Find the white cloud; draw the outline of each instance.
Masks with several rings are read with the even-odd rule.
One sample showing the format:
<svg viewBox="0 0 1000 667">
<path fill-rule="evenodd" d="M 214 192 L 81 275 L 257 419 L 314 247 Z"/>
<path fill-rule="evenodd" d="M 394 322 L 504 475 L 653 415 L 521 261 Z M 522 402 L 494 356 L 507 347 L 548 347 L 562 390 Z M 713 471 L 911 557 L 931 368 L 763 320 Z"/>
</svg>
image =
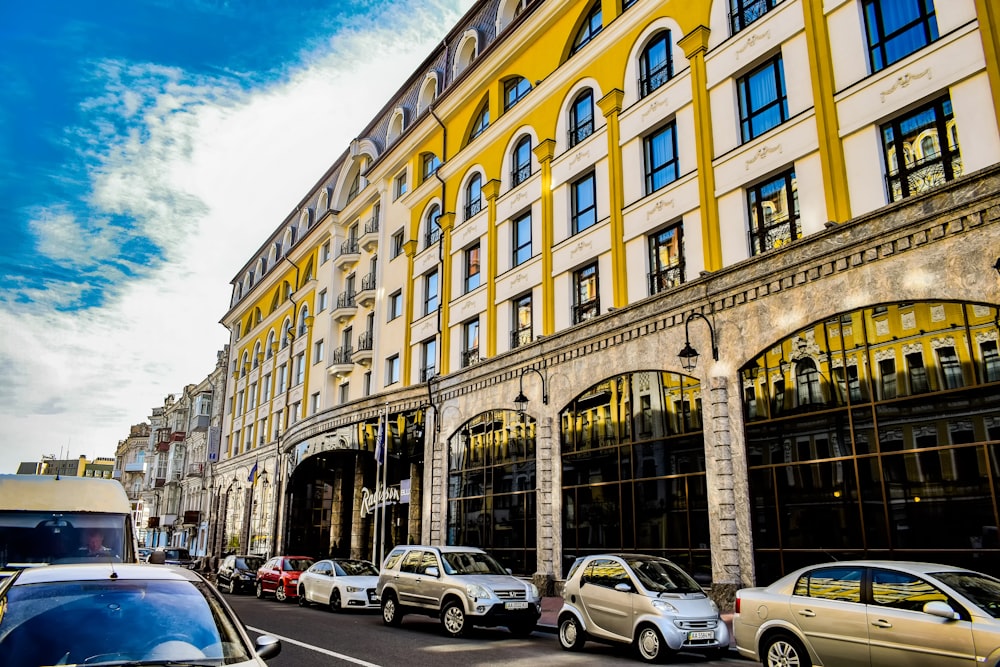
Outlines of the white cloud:
<svg viewBox="0 0 1000 667">
<path fill-rule="evenodd" d="M 432 10 L 403 7 L 397 16 L 382 16 L 372 31 L 344 31 L 332 36 L 330 52 L 310 55 L 309 62 L 280 84 L 249 93 L 204 82 L 183 86 L 181 72 L 153 66 L 106 62 L 96 71 L 107 83 L 106 93 L 85 106 L 90 111 L 115 109 L 120 118 L 142 118 L 142 126 L 121 137 L 113 123 L 95 124 L 89 135 L 69 134 L 65 141 L 80 142 L 100 166 L 92 173 L 92 202 L 96 217 L 83 223 L 58 205 L 42 202 L 33 225 L 39 249 L 53 262 L 98 266 L 94 275 L 118 284 L 109 302 L 100 308 L 78 311 L 56 309 L 80 298 L 81 286 L 49 277 L 32 286 L 34 303 L 9 303 L 0 314 L 0 366 L 7 378 L 0 391 L 0 471 L 14 471 L 19 461 L 38 460 L 42 454 L 110 456 L 131 425 L 144 421 L 165 396 L 208 376 L 228 335 L 218 322 L 229 304 L 229 281 L 410 74 L 472 2 L 461 0 Z M 129 265 L 104 262 L 131 232 L 151 239 L 162 249 L 164 263 L 150 265 L 137 281 L 121 282 Z M 110 223 L 112 214 L 135 219 L 134 233 Z"/>
</svg>

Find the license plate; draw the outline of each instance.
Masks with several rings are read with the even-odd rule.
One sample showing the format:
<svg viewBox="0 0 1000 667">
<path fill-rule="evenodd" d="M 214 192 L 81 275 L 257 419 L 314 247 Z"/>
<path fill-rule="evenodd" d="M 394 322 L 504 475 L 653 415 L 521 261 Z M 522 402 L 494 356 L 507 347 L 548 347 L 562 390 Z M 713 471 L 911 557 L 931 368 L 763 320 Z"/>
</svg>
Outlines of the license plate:
<svg viewBox="0 0 1000 667">
<path fill-rule="evenodd" d="M 699 640 L 709 640 L 714 639 L 714 631 L 693 631 L 688 633 L 688 641 Z"/>
<path fill-rule="evenodd" d="M 510 610 L 523 610 L 528 608 L 528 602 L 505 602 L 505 609 Z"/>
</svg>

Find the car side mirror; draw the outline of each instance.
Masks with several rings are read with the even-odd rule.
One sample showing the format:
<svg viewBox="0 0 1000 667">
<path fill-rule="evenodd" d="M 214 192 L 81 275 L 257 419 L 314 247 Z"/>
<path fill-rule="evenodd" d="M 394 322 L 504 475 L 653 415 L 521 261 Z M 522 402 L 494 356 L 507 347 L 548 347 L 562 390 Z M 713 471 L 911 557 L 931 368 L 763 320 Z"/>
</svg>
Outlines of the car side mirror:
<svg viewBox="0 0 1000 667">
<path fill-rule="evenodd" d="M 427 576 L 437 577 L 441 576 L 439 570 L 436 566 L 430 566 L 425 569 L 424 572 Z"/>
<path fill-rule="evenodd" d="M 960 620 L 960 615 L 946 602 L 938 600 L 927 602 L 923 607 L 923 612 L 927 614 L 950 620 Z"/>
<path fill-rule="evenodd" d="M 282 647 L 280 640 L 275 637 L 267 635 L 260 635 L 255 642 L 255 647 L 257 655 L 264 660 L 268 660 L 275 657 L 280 654 Z"/>
<path fill-rule="evenodd" d="M 161 551 L 155 551 L 148 557 L 148 563 L 153 564 L 164 564 L 166 559 L 165 552 Z"/>
<path fill-rule="evenodd" d="M 632 587 L 627 583 L 622 582 L 615 585 L 614 590 L 622 592 L 632 592 Z"/>
</svg>

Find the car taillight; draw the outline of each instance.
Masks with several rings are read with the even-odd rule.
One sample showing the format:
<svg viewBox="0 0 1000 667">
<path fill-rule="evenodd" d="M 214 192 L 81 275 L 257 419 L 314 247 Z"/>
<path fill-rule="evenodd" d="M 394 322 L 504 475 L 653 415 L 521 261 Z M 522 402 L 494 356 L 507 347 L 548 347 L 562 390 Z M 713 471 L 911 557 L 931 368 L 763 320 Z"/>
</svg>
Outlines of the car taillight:
<svg viewBox="0 0 1000 667">
<path fill-rule="evenodd" d="M 741 600 L 739 596 L 737 596 L 735 600 L 735 604 L 734 611 L 735 615 L 740 613 Z"/>
</svg>

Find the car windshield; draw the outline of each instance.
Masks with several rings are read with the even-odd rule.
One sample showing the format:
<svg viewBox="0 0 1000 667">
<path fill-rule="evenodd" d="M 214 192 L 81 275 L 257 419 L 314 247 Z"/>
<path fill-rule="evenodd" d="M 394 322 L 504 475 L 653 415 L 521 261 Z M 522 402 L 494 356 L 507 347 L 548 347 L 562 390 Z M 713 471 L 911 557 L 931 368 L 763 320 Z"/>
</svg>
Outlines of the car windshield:
<svg viewBox="0 0 1000 667">
<path fill-rule="evenodd" d="M 641 583 L 646 589 L 656 593 L 703 593 L 702 589 L 694 579 L 675 564 L 664 559 L 652 558 L 644 558 L 640 559 L 626 559 L 627 563 Z"/>
<path fill-rule="evenodd" d="M 360 560 L 341 560 L 333 562 L 339 576 L 378 576 L 378 571 L 371 562 Z"/>
<path fill-rule="evenodd" d="M 249 652 L 231 616 L 204 583 L 181 581 L 109 579 L 9 586 L 0 604 L 6 611 L 0 618 L 0 643 L 3 647 L 4 667 L 37 667 L 41 665 L 140 665 L 154 661 L 162 665 L 167 660 L 205 664 L 231 664 L 250 660 Z"/>
<path fill-rule="evenodd" d="M 124 559 L 127 552 L 125 541 L 125 516 L 113 514 L 59 512 L 0 511 L 0 569 L 28 567 L 53 563 L 83 562 L 97 556 L 118 560 Z M 89 548 L 91 536 L 100 535 L 93 549 Z"/>
<path fill-rule="evenodd" d="M 235 566 L 240 569 L 249 570 L 257 570 L 262 566 L 264 562 L 263 558 L 249 556 L 247 557 L 237 558 L 235 562 Z"/>
<path fill-rule="evenodd" d="M 186 560 L 190 559 L 190 553 L 185 549 L 166 549 L 165 552 L 166 558 L 170 559 L 179 560 Z"/>
<path fill-rule="evenodd" d="M 296 558 L 284 559 L 282 570 L 287 571 L 302 571 L 306 570 L 314 564 L 314 561 L 310 559 Z"/>
<path fill-rule="evenodd" d="M 1000 580 L 977 573 L 965 571 L 958 571 L 954 572 L 947 572 L 933 573 L 934 577 L 964 596 L 994 618 L 1000 618 Z"/>
<path fill-rule="evenodd" d="M 487 574 L 504 575 L 509 574 L 497 561 L 487 554 L 476 552 L 452 552 L 443 554 L 445 571 L 449 574 L 460 575 Z"/>
</svg>

